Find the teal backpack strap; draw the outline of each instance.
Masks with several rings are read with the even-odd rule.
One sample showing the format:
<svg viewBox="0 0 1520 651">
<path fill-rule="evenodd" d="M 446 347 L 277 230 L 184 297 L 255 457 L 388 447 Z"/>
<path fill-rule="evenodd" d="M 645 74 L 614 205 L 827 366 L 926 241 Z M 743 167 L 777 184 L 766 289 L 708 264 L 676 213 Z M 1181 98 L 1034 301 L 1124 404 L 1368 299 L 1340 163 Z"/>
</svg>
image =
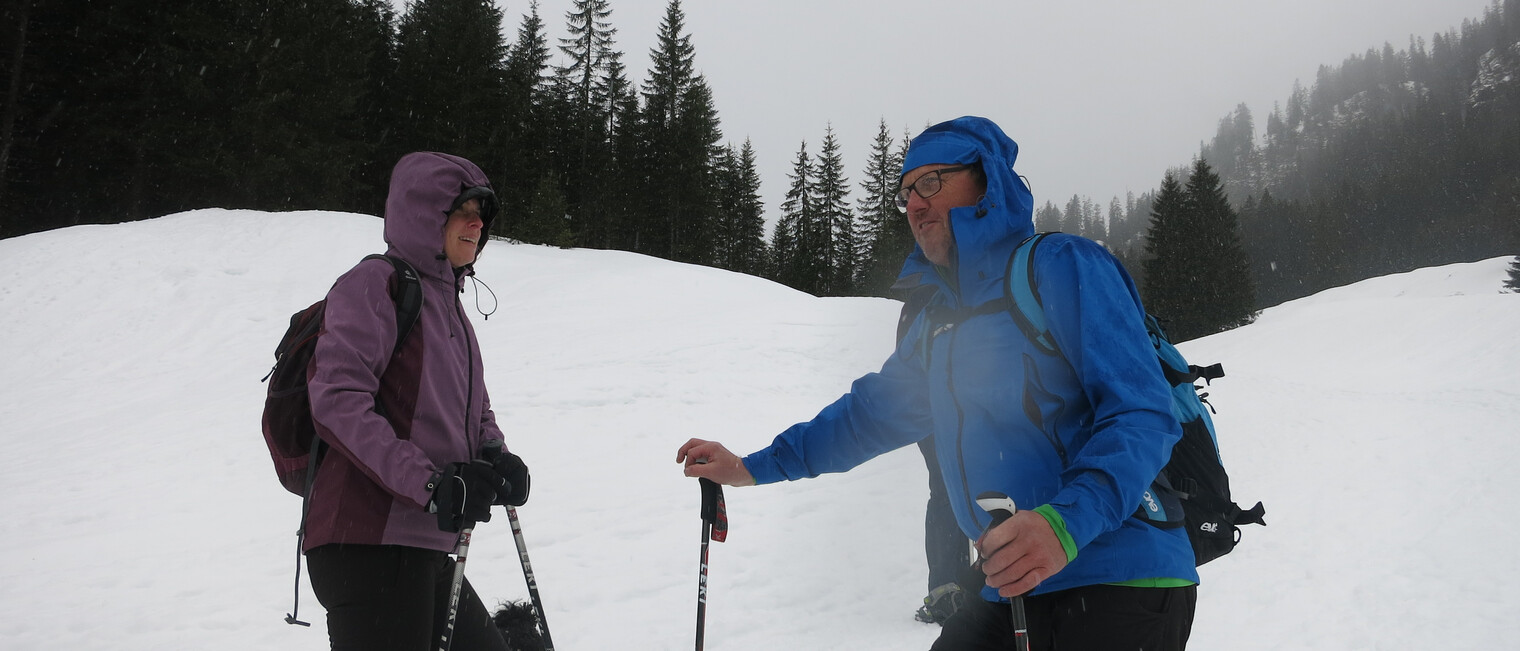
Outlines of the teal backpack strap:
<svg viewBox="0 0 1520 651">
<path fill-rule="evenodd" d="M 1062 352 L 1048 328 L 1040 296 L 1034 280 L 1035 251 L 1039 243 L 1051 233 L 1037 233 L 1022 242 L 1010 257 L 1005 273 L 1004 288 L 1010 307 L 1010 312 L 1020 329 L 1035 346 L 1047 354 L 1061 356 Z"/>
</svg>

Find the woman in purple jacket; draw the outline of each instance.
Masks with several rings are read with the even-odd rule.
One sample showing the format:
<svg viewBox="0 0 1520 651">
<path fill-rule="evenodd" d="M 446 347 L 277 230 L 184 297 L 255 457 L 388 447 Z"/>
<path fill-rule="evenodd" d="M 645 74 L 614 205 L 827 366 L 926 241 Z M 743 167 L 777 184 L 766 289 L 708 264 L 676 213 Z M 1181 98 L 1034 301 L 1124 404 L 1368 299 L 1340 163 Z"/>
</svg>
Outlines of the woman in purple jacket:
<svg viewBox="0 0 1520 651">
<path fill-rule="evenodd" d="M 464 523 L 488 521 L 491 504 L 523 504 L 529 489 L 526 469 L 515 455 L 504 452 L 495 463 L 473 463 L 490 439 L 503 440 L 489 404 L 478 341 L 458 296 L 476 258 L 485 245 L 497 202 L 484 173 L 469 160 L 445 154 L 425 152 L 405 155 L 393 170 L 385 213 L 384 233 L 389 255 L 407 261 L 420 276 L 423 298 L 421 313 L 406 340 L 396 345 L 398 327 L 393 294 L 395 268 L 384 260 L 366 260 L 339 278 L 327 296 L 324 328 L 314 353 L 308 385 L 317 432 L 332 448 L 315 475 L 304 542 L 314 591 L 326 610 L 332 649 L 426 649 L 444 622 L 453 570 L 452 552 Z M 466 580 L 461 592 L 453 649 L 506 649 L 485 608 Z"/>
</svg>

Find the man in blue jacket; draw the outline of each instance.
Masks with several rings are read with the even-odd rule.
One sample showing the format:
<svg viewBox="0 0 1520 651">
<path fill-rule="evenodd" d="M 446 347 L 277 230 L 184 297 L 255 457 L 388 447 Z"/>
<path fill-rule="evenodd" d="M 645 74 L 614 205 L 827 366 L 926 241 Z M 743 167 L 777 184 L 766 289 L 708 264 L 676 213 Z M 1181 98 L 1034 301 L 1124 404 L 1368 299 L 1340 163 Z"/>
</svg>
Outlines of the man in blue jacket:
<svg viewBox="0 0 1520 651">
<path fill-rule="evenodd" d="M 1004 280 L 1012 251 L 1033 232 L 1031 194 L 1013 170 L 1018 145 L 985 118 L 965 117 L 930 127 L 911 142 L 904 163 L 898 205 L 906 212 L 917 246 L 905 263 L 898 286 L 934 285 L 938 290 L 879 371 L 856 380 L 850 391 L 809 421 L 788 428 L 769 446 L 741 459 L 718 443 L 693 438 L 677 451 L 686 474 L 738 486 L 807 478 L 847 469 L 934 432 L 936 452 L 957 523 L 984 558 L 985 588 L 946 624 L 933 649 L 1005 649 L 1012 637 L 1008 598 L 1024 594 L 1032 649 L 1184 649 L 1190 631 L 1198 578 L 1190 545 L 1182 528 L 1160 529 L 1134 517 L 1143 495 L 1166 462 L 1182 431 L 1170 411 L 1168 389 L 1147 334 L 1138 293 L 1120 263 L 1099 244 L 1074 236 L 1052 235 L 1038 249 L 1031 269 L 1059 355 L 1042 352 L 1020 330 L 1004 303 Z M 995 529 L 973 498 L 990 490 L 1010 496 L 1021 510 Z"/>
</svg>

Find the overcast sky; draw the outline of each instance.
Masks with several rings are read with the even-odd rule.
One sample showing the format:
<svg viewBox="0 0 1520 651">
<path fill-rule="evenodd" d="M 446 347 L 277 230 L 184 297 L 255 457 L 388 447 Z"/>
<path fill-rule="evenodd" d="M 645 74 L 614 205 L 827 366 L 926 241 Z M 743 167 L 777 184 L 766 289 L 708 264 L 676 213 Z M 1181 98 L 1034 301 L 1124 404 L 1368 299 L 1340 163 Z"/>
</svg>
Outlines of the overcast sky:
<svg viewBox="0 0 1520 651">
<path fill-rule="evenodd" d="M 683 6 L 698 68 L 712 87 L 725 138 L 737 145 L 750 138 L 757 154 L 767 215 L 775 220 L 794 158 L 804 138 L 814 156 L 831 123 L 841 144 L 854 193 L 881 118 L 895 134 L 962 115 L 981 115 L 998 122 L 1021 147 L 1016 169 L 1029 178 L 1039 206 L 1048 200 L 1061 205 L 1075 193 L 1106 205 L 1110 197 L 1155 189 L 1168 166 L 1186 164 L 1213 135 L 1220 119 L 1244 101 L 1254 114 L 1259 135 L 1274 104 L 1286 100 L 1296 79 L 1311 87 L 1320 64 L 1338 66 L 1347 56 L 1389 43 L 1397 50 L 1407 49 L 1411 34 L 1430 41 L 1433 34 L 1459 28 L 1463 18 L 1480 18 L 1490 0 L 1157 0 L 904 2 L 900 0 L 686 0 Z M 611 0 L 617 47 L 632 79 L 642 83 L 667 2 L 663 0 Z M 540 11 L 553 47 L 564 35 L 570 0 L 541 0 Z M 529 0 L 497 0 L 512 40 Z"/>
</svg>

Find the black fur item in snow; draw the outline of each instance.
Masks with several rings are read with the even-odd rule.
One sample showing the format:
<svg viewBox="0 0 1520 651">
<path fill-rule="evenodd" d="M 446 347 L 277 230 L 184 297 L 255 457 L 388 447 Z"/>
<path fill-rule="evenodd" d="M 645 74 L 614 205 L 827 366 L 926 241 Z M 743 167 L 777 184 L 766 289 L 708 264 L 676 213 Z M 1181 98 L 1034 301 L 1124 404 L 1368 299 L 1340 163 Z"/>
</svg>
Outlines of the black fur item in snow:
<svg viewBox="0 0 1520 651">
<path fill-rule="evenodd" d="M 501 602 L 499 608 L 493 616 L 493 620 L 505 639 L 508 647 L 512 651 L 542 651 L 544 647 L 531 602 L 509 602 Z"/>
</svg>

